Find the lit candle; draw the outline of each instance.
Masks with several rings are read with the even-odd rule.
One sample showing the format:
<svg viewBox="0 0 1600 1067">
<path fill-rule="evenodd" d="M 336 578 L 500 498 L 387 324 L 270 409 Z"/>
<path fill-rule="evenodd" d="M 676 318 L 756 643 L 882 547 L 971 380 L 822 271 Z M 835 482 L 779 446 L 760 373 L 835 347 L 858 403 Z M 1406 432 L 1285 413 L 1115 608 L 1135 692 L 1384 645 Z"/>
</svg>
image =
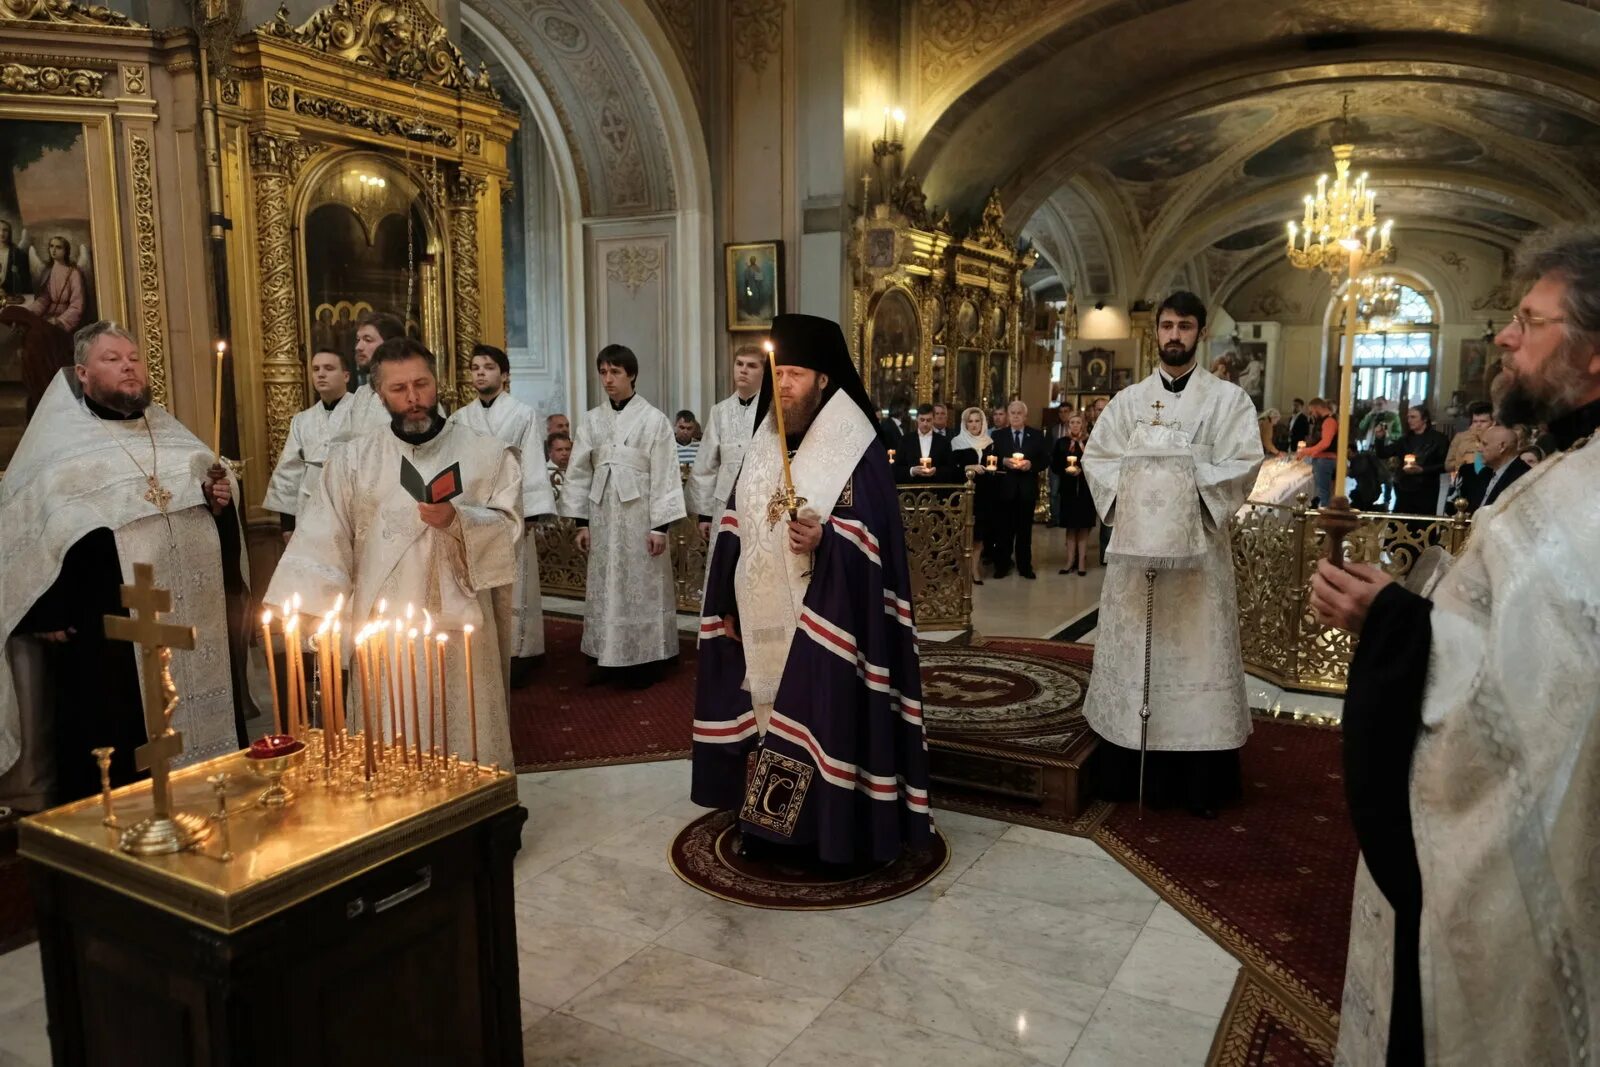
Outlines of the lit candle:
<svg viewBox="0 0 1600 1067">
<path fill-rule="evenodd" d="M 271 629 L 272 612 L 268 609 L 262 613 L 261 625 L 264 653 L 268 672 L 272 706 L 274 733 L 281 736 L 283 732 L 282 714 L 280 710 L 278 686 L 275 670 L 275 658 L 273 647 Z"/>
<path fill-rule="evenodd" d="M 331 768 L 332 756 L 332 735 L 330 727 L 331 693 L 329 639 L 330 624 L 326 616 L 315 634 L 314 646 L 317 666 L 320 725 L 322 734 L 322 745 L 325 779 Z"/>
<path fill-rule="evenodd" d="M 924 471 L 930 469 L 932 465 L 930 456 L 923 456 L 920 460 L 920 465 Z"/>
<path fill-rule="evenodd" d="M 1308 231 L 1312 228 L 1313 222 L 1313 196 L 1307 195 L 1304 199 L 1304 211 L 1302 227 Z"/>
<path fill-rule="evenodd" d="M 1296 236 L 1298 228 L 1296 223 L 1292 220 L 1287 223 L 1287 247 L 1291 249 L 1295 248 Z"/>
<path fill-rule="evenodd" d="M 987 458 L 987 468 L 992 471 L 996 469 L 998 460 L 996 455 L 991 454 Z"/>
<path fill-rule="evenodd" d="M 472 663 L 471 640 L 474 629 L 470 623 L 463 626 L 464 642 L 464 655 L 469 716 L 469 727 L 471 734 L 471 751 L 474 769 L 477 769 L 479 761 L 475 706 L 475 687 Z"/>
<path fill-rule="evenodd" d="M 434 657 L 430 654 L 429 642 L 432 632 L 431 618 L 425 609 L 424 614 L 425 625 L 422 632 L 422 654 L 424 662 L 429 700 L 429 719 L 428 723 L 429 747 L 430 753 L 437 757 L 440 748 L 435 730 L 435 698 Z"/>
<path fill-rule="evenodd" d="M 1404 457 L 1404 465 L 1409 468 L 1416 466 L 1417 455 L 1413 454 L 1406 454 Z"/>
<path fill-rule="evenodd" d="M 373 741 L 372 688 L 371 665 L 368 646 L 369 628 L 364 628 L 355 639 L 355 662 L 359 677 L 359 683 L 362 705 L 362 718 L 365 758 L 364 764 L 366 781 L 370 782 L 375 770 Z"/>
<path fill-rule="evenodd" d="M 418 635 L 416 628 L 412 627 L 406 632 L 406 657 L 411 686 L 412 716 L 412 725 L 416 740 L 416 752 L 417 768 L 420 773 L 422 767 L 423 752 L 422 735 L 420 725 L 420 712 L 419 689 L 415 657 L 415 645 Z"/>
<path fill-rule="evenodd" d="M 437 672 L 439 683 L 439 704 L 443 753 L 448 756 L 450 748 L 448 725 L 446 670 L 446 646 L 448 634 L 440 631 L 435 637 L 436 644 Z"/>
<path fill-rule="evenodd" d="M 895 461 L 896 451 L 894 448 L 887 449 L 888 459 L 891 464 Z"/>
<path fill-rule="evenodd" d="M 344 679 L 344 667 L 341 620 L 335 618 L 331 633 L 331 662 L 333 697 L 333 721 L 337 747 L 342 751 L 346 733 Z"/>
<path fill-rule="evenodd" d="M 388 646 L 387 650 L 391 700 L 391 718 L 394 729 L 392 733 L 392 742 L 399 754 L 403 765 L 406 757 L 406 722 L 401 674 L 400 640 L 403 632 L 403 620 L 395 619 L 388 632 Z"/>
<path fill-rule="evenodd" d="M 226 347 L 225 342 L 218 341 L 216 348 L 216 362 L 214 394 L 213 454 L 220 460 L 221 454 L 220 442 L 223 384 L 223 365 Z"/>
<path fill-rule="evenodd" d="M 284 625 L 286 663 L 286 673 L 287 733 L 296 736 L 300 735 L 299 718 L 300 680 L 299 676 L 300 662 L 297 645 L 298 623 L 298 615 L 292 614 L 286 618 Z"/>
</svg>

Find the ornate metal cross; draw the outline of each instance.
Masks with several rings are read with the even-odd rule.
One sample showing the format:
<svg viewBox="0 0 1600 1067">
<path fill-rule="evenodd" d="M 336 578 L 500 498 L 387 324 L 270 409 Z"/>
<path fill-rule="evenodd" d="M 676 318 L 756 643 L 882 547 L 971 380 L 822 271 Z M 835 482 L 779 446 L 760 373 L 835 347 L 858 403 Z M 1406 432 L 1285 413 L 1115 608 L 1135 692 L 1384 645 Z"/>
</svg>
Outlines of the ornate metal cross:
<svg viewBox="0 0 1600 1067">
<path fill-rule="evenodd" d="M 183 751 L 182 735 L 170 727 L 178 699 L 169 669 L 171 648 L 194 649 L 196 640 L 194 628 L 159 622 L 160 615 L 171 610 L 171 592 L 154 586 L 152 565 L 143 562 L 134 564 L 134 584 L 121 586 L 121 602 L 135 614 L 130 618 L 113 615 L 105 616 L 105 634 L 110 639 L 127 641 L 139 645 L 143 678 L 143 703 L 148 742 L 134 751 L 137 769 L 151 771 L 153 808 L 156 818 L 170 817 L 169 762 Z"/>
<path fill-rule="evenodd" d="M 1160 414 L 1166 405 L 1162 401 L 1158 400 L 1151 405 L 1155 410 L 1155 417 L 1150 425 L 1164 425 Z"/>
</svg>

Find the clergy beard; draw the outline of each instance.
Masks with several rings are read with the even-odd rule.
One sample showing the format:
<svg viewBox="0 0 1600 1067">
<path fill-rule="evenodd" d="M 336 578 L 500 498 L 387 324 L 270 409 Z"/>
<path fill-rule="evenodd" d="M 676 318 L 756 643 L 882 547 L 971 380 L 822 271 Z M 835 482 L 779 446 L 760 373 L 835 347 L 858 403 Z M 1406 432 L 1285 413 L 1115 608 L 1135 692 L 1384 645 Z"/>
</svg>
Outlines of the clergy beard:
<svg viewBox="0 0 1600 1067">
<path fill-rule="evenodd" d="M 1588 360 L 1575 354 L 1576 347 L 1569 338 L 1538 370 L 1526 375 L 1520 374 L 1507 361 L 1491 385 L 1491 398 L 1495 405 L 1497 422 L 1505 426 L 1543 424 L 1558 418 L 1575 409 L 1591 383 L 1581 367 Z"/>
<path fill-rule="evenodd" d="M 427 433 L 433 426 L 437 417 L 434 412 L 424 410 L 419 412 L 410 411 L 392 416 L 392 423 L 398 433 L 409 436 L 415 436 Z"/>
<path fill-rule="evenodd" d="M 152 395 L 150 388 L 146 385 L 136 390 L 129 391 L 121 390 L 112 390 L 104 392 L 89 391 L 88 395 L 98 404 L 120 414 L 132 416 L 142 414 L 151 403 Z"/>
<path fill-rule="evenodd" d="M 1159 355 L 1162 363 L 1169 367 L 1177 368 L 1187 365 L 1194 360 L 1198 344 L 1198 339 L 1194 348 L 1186 348 L 1179 343 L 1173 343 L 1161 348 Z"/>
<path fill-rule="evenodd" d="M 784 404 L 783 411 L 785 433 L 790 436 L 803 435 L 815 417 L 821 405 L 822 389 L 816 386 L 808 394 L 796 398 L 791 404 Z M 779 402 L 784 403 L 780 397 Z"/>
</svg>

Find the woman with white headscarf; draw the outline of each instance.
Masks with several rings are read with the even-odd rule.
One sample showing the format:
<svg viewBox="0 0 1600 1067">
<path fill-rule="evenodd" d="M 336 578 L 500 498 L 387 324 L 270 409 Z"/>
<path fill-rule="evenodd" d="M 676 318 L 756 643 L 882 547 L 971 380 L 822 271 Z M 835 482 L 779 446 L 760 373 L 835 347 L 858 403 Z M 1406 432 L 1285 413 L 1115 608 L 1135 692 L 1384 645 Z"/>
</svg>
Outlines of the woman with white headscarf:
<svg viewBox="0 0 1600 1067">
<path fill-rule="evenodd" d="M 975 486 L 973 505 L 974 531 L 970 562 L 973 584 L 982 586 L 981 569 L 982 545 L 989 540 L 992 524 L 993 496 L 990 472 L 985 465 L 986 458 L 993 454 L 993 443 L 988 431 L 988 421 L 983 410 L 977 407 L 969 407 L 962 412 L 961 420 L 962 430 L 951 442 L 952 462 L 964 477 L 969 473 L 973 474 Z"/>
</svg>

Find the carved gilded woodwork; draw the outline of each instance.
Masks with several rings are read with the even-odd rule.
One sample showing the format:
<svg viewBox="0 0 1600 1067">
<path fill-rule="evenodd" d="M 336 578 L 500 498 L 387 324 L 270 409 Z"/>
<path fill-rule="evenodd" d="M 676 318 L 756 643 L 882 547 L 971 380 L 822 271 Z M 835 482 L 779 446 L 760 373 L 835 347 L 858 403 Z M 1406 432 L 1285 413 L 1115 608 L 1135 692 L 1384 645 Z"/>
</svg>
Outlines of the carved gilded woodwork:
<svg viewBox="0 0 1600 1067">
<path fill-rule="evenodd" d="M 138 328 L 149 376 L 149 385 L 154 402 L 166 406 L 170 404 L 168 385 L 168 363 L 163 311 L 162 270 L 155 213 L 155 191 L 151 143 L 143 133 L 130 133 L 127 139 L 133 199 Z"/>
<path fill-rule="evenodd" d="M 120 13 L 100 5 L 80 5 L 68 0 L 0 0 L 0 19 L 6 19 L 83 27 L 114 27 L 139 28 L 139 24 Z"/>
<path fill-rule="evenodd" d="M 1014 239 L 1007 233 L 998 193 L 992 194 L 977 225 L 962 239 L 951 237 L 948 214 L 929 208 L 914 175 L 892 186 L 887 197 L 854 220 L 851 244 L 852 287 L 850 340 L 869 392 L 882 407 L 904 391 L 900 383 L 915 382 L 903 398 L 911 404 L 934 402 L 986 406 L 1013 396 L 1019 384 L 1023 322 L 1028 308 L 1021 277 L 1034 261 L 1032 250 L 1017 254 Z M 890 294 L 903 292 L 915 309 L 915 323 L 908 328 L 882 319 L 889 313 L 900 314 L 900 306 Z M 911 344 L 886 339 L 899 335 L 915 335 Z M 863 190 L 870 195 L 872 182 L 864 179 Z"/>
<path fill-rule="evenodd" d="M 1332 693 L 1344 692 L 1355 641 L 1351 633 L 1319 624 L 1310 606 L 1310 582 L 1317 560 L 1325 554 L 1325 538 L 1303 494 L 1294 506 L 1249 503 L 1230 523 L 1243 659 L 1250 672 L 1287 688 Z M 1465 547 L 1471 529 L 1467 518 L 1361 513 L 1356 531 L 1347 538 L 1350 558 L 1379 566 L 1394 578 L 1403 579 L 1426 548 L 1436 545 L 1457 556 Z"/>
<path fill-rule="evenodd" d="M 972 609 L 970 566 L 973 524 L 971 479 L 964 485 L 902 487 L 899 496 L 918 627 L 927 630 L 970 629 Z M 534 536 L 540 562 L 541 591 L 546 595 L 582 600 L 586 597 L 587 558 L 574 544 L 576 528 L 572 519 L 558 518 L 535 524 Z M 708 545 L 701 537 L 695 517 L 687 517 L 673 524 L 668 532 L 676 589 L 677 611 L 697 615 L 701 609 Z"/>
<path fill-rule="evenodd" d="M 472 350 L 482 339 L 481 308 L 479 295 L 478 230 L 479 201 L 488 183 L 482 176 L 458 170 L 451 178 L 448 190 L 453 279 L 454 349 L 456 356 L 455 380 L 458 403 L 469 404 L 477 397 L 470 376 Z"/>
<path fill-rule="evenodd" d="M 104 72 L 90 69 L 53 66 L 36 66 L 9 62 L 0 65 L 0 93 L 14 95 L 48 95 L 87 98 L 99 98 L 103 96 Z"/>
<path fill-rule="evenodd" d="M 298 26 L 291 24 L 286 6 L 280 6 L 274 18 L 257 30 L 260 34 L 285 40 L 307 49 L 370 68 L 405 83 L 423 83 L 498 99 L 485 70 L 472 71 L 460 50 L 449 39 L 447 29 L 421 4 L 414 0 L 336 0 Z"/>
<path fill-rule="evenodd" d="M 293 96 L 293 110 L 298 114 L 382 135 L 400 137 L 436 144 L 445 148 L 454 148 L 458 141 L 457 134 L 442 127 L 416 118 L 374 108 L 355 106 L 330 97 L 297 92 Z M 269 93 L 269 104 L 278 108 L 284 105 L 272 104 L 273 92 L 287 93 L 283 86 L 275 86 Z"/>
<path fill-rule="evenodd" d="M 254 181 L 254 204 L 259 273 L 257 284 L 260 313 L 260 346 L 269 456 L 280 456 L 293 415 L 302 409 L 306 385 L 300 350 L 295 253 L 291 238 L 293 219 L 290 196 L 294 183 L 315 149 L 293 137 L 256 130 L 249 140 L 250 165 Z"/>
</svg>

